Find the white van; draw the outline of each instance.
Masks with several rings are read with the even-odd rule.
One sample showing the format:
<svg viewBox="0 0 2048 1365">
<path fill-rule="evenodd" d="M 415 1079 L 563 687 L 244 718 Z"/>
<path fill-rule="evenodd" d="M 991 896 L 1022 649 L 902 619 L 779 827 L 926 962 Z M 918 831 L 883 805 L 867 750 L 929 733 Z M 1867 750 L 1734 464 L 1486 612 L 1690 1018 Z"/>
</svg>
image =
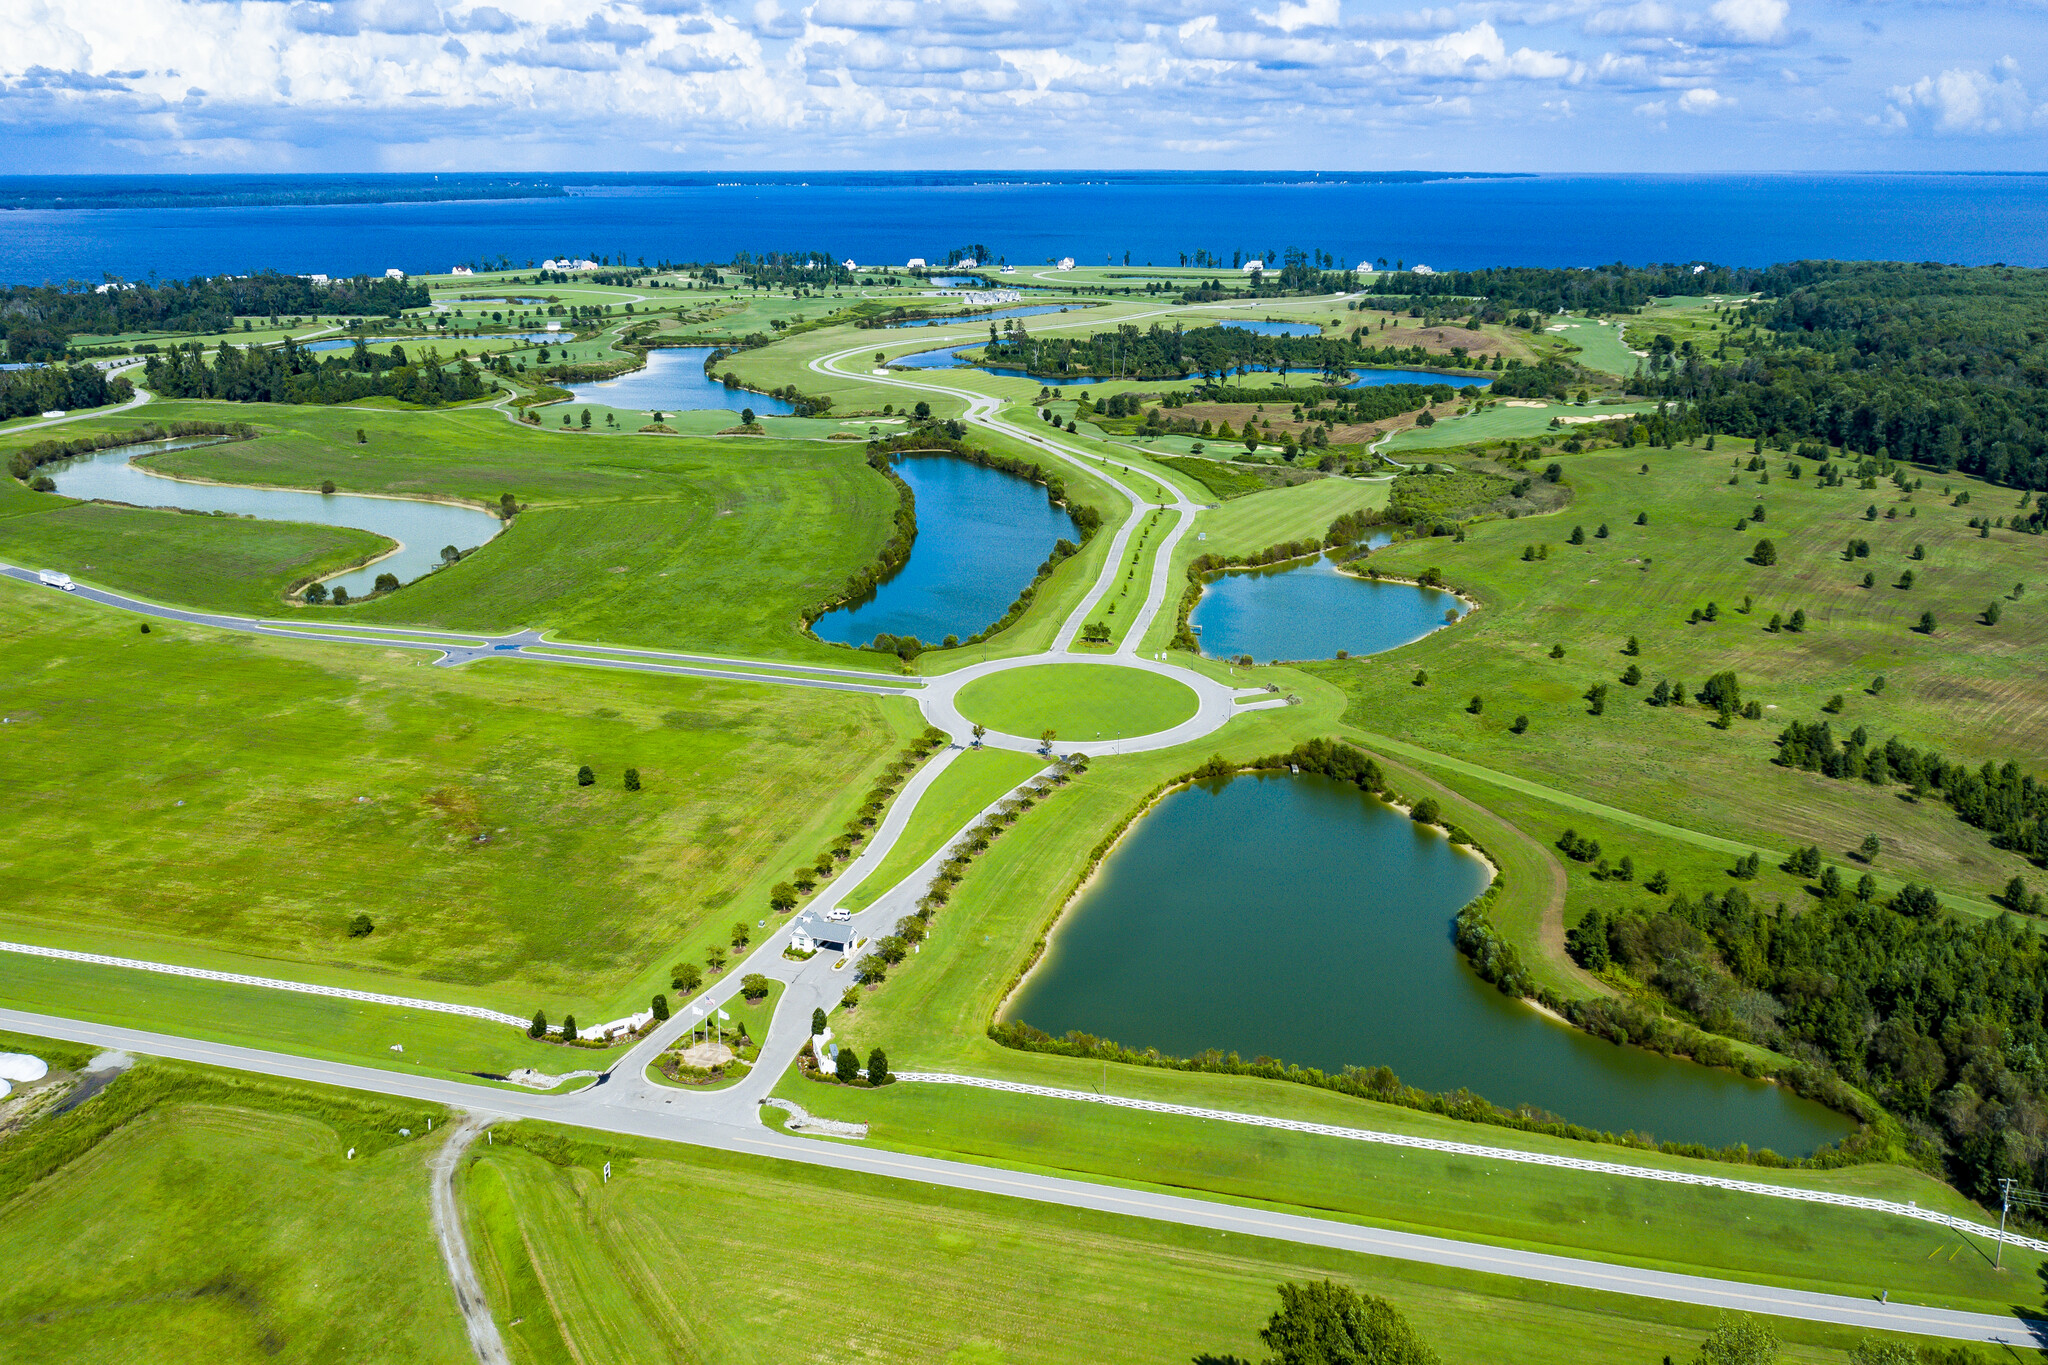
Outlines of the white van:
<svg viewBox="0 0 2048 1365">
<path fill-rule="evenodd" d="M 850 922 L 851 912 L 844 908 L 835 908 L 826 913 L 825 917 L 827 921 L 838 923 Z"/>
<path fill-rule="evenodd" d="M 57 571 L 44 570 L 39 572 L 39 579 L 43 584 L 67 591 L 76 591 L 76 585 L 68 575 Z"/>
</svg>

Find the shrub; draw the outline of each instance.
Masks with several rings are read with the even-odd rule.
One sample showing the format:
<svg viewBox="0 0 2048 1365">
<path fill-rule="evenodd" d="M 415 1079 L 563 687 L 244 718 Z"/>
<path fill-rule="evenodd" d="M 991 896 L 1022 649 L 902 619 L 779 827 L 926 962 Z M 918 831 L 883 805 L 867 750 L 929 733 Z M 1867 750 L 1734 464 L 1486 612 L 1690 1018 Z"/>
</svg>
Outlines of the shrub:
<svg viewBox="0 0 2048 1365">
<path fill-rule="evenodd" d="M 851 1083 L 859 1077 L 860 1067 L 858 1056 L 850 1046 L 840 1046 L 835 1061 L 835 1072 L 837 1079 L 844 1083 Z"/>
<path fill-rule="evenodd" d="M 637 768 L 628 768 L 624 771 L 623 784 L 625 790 L 637 792 L 643 788 Z"/>
<path fill-rule="evenodd" d="M 651 1006 L 652 1016 L 655 1021 L 666 1021 L 670 1016 L 670 1009 L 666 995 L 657 993 L 652 997 Z"/>
<path fill-rule="evenodd" d="M 1760 566 L 1774 565 L 1777 561 L 1777 552 L 1774 544 L 1769 538 L 1758 540 L 1751 556 L 1752 562 Z"/>
<path fill-rule="evenodd" d="M 750 973 L 742 980 L 742 993 L 748 1000 L 759 1000 L 766 997 L 772 985 L 765 975 L 758 973 Z"/>
<path fill-rule="evenodd" d="M 374 924 L 370 916 L 363 912 L 359 912 L 350 919 L 347 927 L 348 937 L 357 938 L 369 936 L 374 930 Z"/>
<path fill-rule="evenodd" d="M 1414 803 L 1410 810 L 1411 819 L 1418 823 L 1427 824 L 1440 823 L 1441 813 L 1439 804 L 1434 798 L 1424 797 Z"/>
<path fill-rule="evenodd" d="M 867 1063 L 866 1074 L 870 1085 L 879 1086 L 885 1083 L 889 1075 L 889 1066 L 887 1056 L 879 1046 L 871 1050 Z"/>
<path fill-rule="evenodd" d="M 547 1029 L 546 1017 L 543 1011 L 537 1009 L 529 1026 L 528 1033 L 529 1037 L 538 1039 L 545 1036 Z"/>
<path fill-rule="evenodd" d="M 578 1036 L 576 1023 L 572 1014 L 565 1015 L 561 1030 L 562 1039 L 566 1042 L 573 1042 Z"/>
<path fill-rule="evenodd" d="M 827 1028 L 827 1017 L 822 1007 L 815 1007 L 812 1014 L 810 1032 L 813 1037 L 822 1034 Z"/>
</svg>

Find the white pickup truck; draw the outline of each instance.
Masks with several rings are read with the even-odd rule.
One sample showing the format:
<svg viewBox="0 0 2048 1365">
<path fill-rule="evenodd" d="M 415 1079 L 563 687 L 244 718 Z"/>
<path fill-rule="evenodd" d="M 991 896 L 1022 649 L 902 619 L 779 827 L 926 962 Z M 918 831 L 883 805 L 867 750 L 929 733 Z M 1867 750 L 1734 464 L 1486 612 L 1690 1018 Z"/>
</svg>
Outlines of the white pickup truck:
<svg viewBox="0 0 2048 1365">
<path fill-rule="evenodd" d="M 39 580 L 45 585 L 55 587 L 67 591 L 75 591 L 77 586 L 68 574 L 56 571 L 43 570 L 39 572 Z"/>
</svg>

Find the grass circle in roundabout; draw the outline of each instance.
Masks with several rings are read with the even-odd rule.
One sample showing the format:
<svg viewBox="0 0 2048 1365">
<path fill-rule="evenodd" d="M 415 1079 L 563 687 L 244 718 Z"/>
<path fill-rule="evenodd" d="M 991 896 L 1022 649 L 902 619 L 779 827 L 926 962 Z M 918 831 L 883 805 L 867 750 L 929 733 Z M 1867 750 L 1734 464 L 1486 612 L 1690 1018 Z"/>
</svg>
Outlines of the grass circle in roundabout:
<svg viewBox="0 0 2048 1365">
<path fill-rule="evenodd" d="M 1077 743 L 1139 736 L 1171 728 L 1196 716 L 1200 702 L 1194 691 L 1173 679 L 1139 669 L 1099 663 L 1061 663 L 1014 668 L 980 677 L 963 686 L 954 701 L 961 715 L 996 732 L 1035 739 L 1050 727 L 1060 740 Z"/>
</svg>

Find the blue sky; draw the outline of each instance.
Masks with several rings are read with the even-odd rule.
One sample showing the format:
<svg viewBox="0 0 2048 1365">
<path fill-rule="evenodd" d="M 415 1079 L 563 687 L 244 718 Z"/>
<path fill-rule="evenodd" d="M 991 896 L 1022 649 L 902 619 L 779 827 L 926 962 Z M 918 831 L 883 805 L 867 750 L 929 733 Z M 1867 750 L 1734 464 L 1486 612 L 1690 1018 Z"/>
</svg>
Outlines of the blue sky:
<svg viewBox="0 0 2048 1365">
<path fill-rule="evenodd" d="M 1644 171 L 2048 169 L 2048 0 L 1987 4 L 1836 0 L 1497 0 L 1408 7 L 1337 0 L 1066 3 L 1062 0 L 752 0 L 729 6 L 674 0 L 15 0 L 0 35 L 0 169 L 11 172 L 1142 167 Z"/>
</svg>

